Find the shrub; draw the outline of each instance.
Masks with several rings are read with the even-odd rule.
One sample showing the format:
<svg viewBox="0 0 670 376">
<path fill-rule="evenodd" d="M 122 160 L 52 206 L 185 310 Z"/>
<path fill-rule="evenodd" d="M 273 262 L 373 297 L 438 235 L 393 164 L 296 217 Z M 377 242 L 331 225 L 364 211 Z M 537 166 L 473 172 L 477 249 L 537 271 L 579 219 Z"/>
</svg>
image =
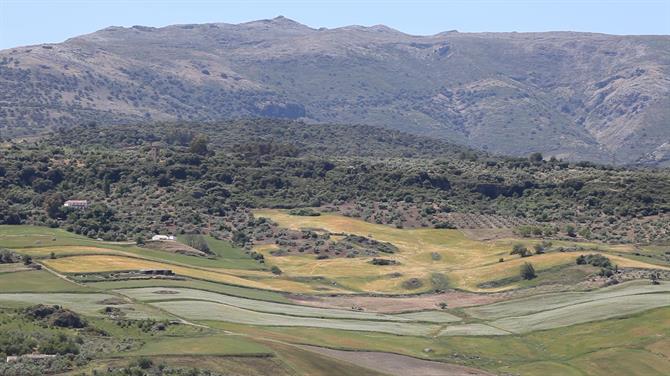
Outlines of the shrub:
<svg viewBox="0 0 670 376">
<path fill-rule="evenodd" d="M 276 275 L 280 275 L 282 274 L 282 270 L 278 267 L 276 266 L 272 266 L 271 268 L 271 272 Z"/>
<path fill-rule="evenodd" d="M 301 216 L 319 216 L 322 214 L 310 208 L 300 208 L 298 209 L 293 209 L 288 212 L 290 215 Z"/>
<path fill-rule="evenodd" d="M 16 253 L 7 249 L 0 249 L 0 264 L 7 263 L 14 263 L 19 262 L 20 258 Z"/>
<path fill-rule="evenodd" d="M 609 258 L 599 254 L 589 254 L 587 255 L 581 255 L 577 257 L 576 262 L 579 265 L 583 265 L 588 264 L 594 266 L 608 269 L 612 269 L 613 266 Z"/>
<path fill-rule="evenodd" d="M 149 358 L 145 357 L 142 357 L 138 358 L 132 362 L 132 365 L 138 367 L 142 369 L 148 369 L 152 367 L 153 365 L 153 361 Z"/>
<path fill-rule="evenodd" d="M 409 290 L 417 289 L 422 287 L 423 283 L 420 279 L 416 278 L 410 278 L 402 283 L 402 287 Z"/>
<path fill-rule="evenodd" d="M 537 277 L 534 267 L 531 263 L 526 262 L 521 267 L 520 273 L 521 277 L 525 280 L 531 280 Z"/>
<path fill-rule="evenodd" d="M 509 253 L 512 255 L 518 254 L 522 257 L 527 257 L 531 255 L 531 252 L 522 244 L 515 244 L 513 247 L 512 251 Z"/>
<path fill-rule="evenodd" d="M 377 258 L 373 258 L 370 262 L 374 265 L 386 266 L 384 265 L 393 265 L 397 264 L 397 261 L 389 259 Z"/>
<path fill-rule="evenodd" d="M 446 275 L 442 273 L 432 273 L 430 279 L 431 284 L 435 292 L 443 292 L 448 289 L 449 284 Z"/>
</svg>

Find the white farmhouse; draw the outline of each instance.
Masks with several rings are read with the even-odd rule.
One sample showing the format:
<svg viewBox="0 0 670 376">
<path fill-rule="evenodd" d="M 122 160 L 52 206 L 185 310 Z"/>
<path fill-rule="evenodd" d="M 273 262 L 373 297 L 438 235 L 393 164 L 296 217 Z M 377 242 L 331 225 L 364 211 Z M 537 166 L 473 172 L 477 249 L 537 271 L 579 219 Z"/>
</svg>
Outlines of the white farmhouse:
<svg viewBox="0 0 670 376">
<path fill-rule="evenodd" d="M 153 241 L 158 241 L 171 240 L 175 240 L 175 237 L 172 235 L 155 235 L 150 239 Z"/>
</svg>

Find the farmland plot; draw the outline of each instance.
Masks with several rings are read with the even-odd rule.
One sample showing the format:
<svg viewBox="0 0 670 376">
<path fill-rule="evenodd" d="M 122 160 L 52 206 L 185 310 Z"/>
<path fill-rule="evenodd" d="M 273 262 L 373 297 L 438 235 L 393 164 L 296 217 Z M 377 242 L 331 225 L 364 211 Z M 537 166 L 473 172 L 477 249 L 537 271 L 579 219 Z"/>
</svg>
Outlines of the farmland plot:
<svg viewBox="0 0 670 376">
<path fill-rule="evenodd" d="M 624 302 L 626 296 L 641 294 L 658 293 L 670 293 L 670 283 L 664 282 L 658 285 L 652 285 L 645 282 L 641 284 L 637 282 L 633 282 L 622 285 L 609 287 L 594 291 L 588 292 L 570 292 L 540 295 L 475 307 L 464 309 L 468 315 L 481 319 L 492 320 L 513 316 L 520 316 L 534 313 L 602 299 L 619 298 Z"/>
<path fill-rule="evenodd" d="M 327 319 L 291 316 L 258 312 L 218 303 L 203 301 L 167 301 L 151 303 L 152 305 L 181 317 L 193 320 L 204 320 L 224 321 L 243 324 L 267 326 L 293 326 L 326 328 L 361 331 L 381 332 L 402 335 L 413 335 L 424 336 L 429 335 L 437 330 L 439 326 L 407 322 L 394 322 L 361 320 Z"/>
<path fill-rule="evenodd" d="M 670 292 L 661 294 L 649 294 L 633 295 L 624 297 L 603 299 L 562 307 L 525 316 L 504 318 L 490 322 L 490 325 L 516 333 L 525 333 L 537 330 L 542 330 L 601 320 L 633 314 L 660 307 L 670 306 Z"/>
<path fill-rule="evenodd" d="M 194 268 L 171 264 L 151 261 L 137 258 L 112 255 L 88 255 L 86 256 L 77 256 L 67 257 L 43 261 L 47 266 L 64 273 L 82 273 L 105 272 L 134 270 L 145 269 L 168 269 L 179 275 L 242 286 L 266 289 L 274 289 L 262 283 L 245 279 L 218 271 Z"/>
<path fill-rule="evenodd" d="M 214 293 L 200 290 L 180 288 L 138 288 L 132 289 L 115 290 L 119 293 L 141 301 L 190 300 L 200 300 L 220 303 L 254 311 L 304 317 L 365 320 L 401 321 L 417 321 L 439 323 L 451 322 L 461 320 L 460 318 L 447 313 L 430 311 L 407 314 L 392 315 L 333 309 L 318 308 L 261 301 Z"/>
<path fill-rule="evenodd" d="M 59 305 L 85 315 L 94 316 L 103 316 L 102 310 L 107 306 L 106 301 L 110 301 L 114 299 L 119 299 L 115 295 L 96 293 L 0 293 L 0 306 L 5 307 L 19 307 L 39 304 L 52 305 Z M 118 308 L 125 313 L 125 317 L 132 319 L 157 318 L 158 319 L 168 318 L 169 316 L 160 311 L 147 306 L 129 303 L 121 304 L 114 304 L 114 307 Z"/>
</svg>

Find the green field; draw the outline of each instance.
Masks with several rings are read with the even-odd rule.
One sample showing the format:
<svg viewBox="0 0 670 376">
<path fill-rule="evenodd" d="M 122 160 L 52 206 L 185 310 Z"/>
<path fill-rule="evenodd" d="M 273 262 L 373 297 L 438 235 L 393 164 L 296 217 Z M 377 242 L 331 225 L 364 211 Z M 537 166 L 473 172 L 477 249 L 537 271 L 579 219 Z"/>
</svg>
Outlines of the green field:
<svg viewBox="0 0 670 376">
<path fill-rule="evenodd" d="M 330 328 L 359 331 L 367 331 L 391 333 L 399 335 L 429 335 L 435 332 L 440 326 L 407 322 L 387 321 L 353 320 L 326 319 L 307 317 L 301 317 L 264 313 L 212 302 L 188 301 L 169 301 L 150 303 L 154 306 L 178 316 L 191 320 L 215 320 L 254 325 L 281 326 L 300 326 Z"/>
<path fill-rule="evenodd" d="M 89 286 L 103 290 L 109 290 L 139 288 L 157 287 L 174 288 L 183 288 L 214 292 L 228 296 L 248 298 L 255 300 L 285 303 L 291 303 L 284 294 L 276 292 L 242 287 L 198 280 L 173 280 L 165 279 L 161 280 L 153 279 L 147 279 L 145 280 L 132 280 L 101 282 L 89 283 Z"/>
<path fill-rule="evenodd" d="M 444 323 L 462 320 L 458 317 L 442 312 L 422 312 L 394 315 L 389 315 L 352 311 L 306 307 L 287 304 L 282 304 L 230 296 L 201 290 L 174 288 L 169 289 L 161 288 L 136 288 L 134 289 L 114 290 L 118 293 L 134 299 L 146 302 L 181 301 L 187 300 L 194 301 L 205 301 L 219 303 L 258 312 L 272 313 L 291 316 L 321 318 L 386 321 L 396 321 L 401 322 L 418 321 L 438 323 Z"/>
<path fill-rule="evenodd" d="M 592 277 L 598 268 L 573 266 L 576 253 L 558 252 L 530 257 L 542 277 L 530 282 L 518 281 L 487 289 L 478 288 L 483 281 L 506 280 L 524 259 L 497 262 L 517 240 L 474 241 L 454 230 L 404 230 L 369 224 L 339 216 L 320 216 L 315 227 L 369 235 L 376 239 L 392 241 L 399 247 L 400 266 L 377 267 L 362 259 L 317 260 L 312 256 L 268 256 L 267 267 L 252 260 L 242 250 L 222 241 L 206 239 L 216 257 L 208 259 L 137 247 L 131 244 L 99 242 L 57 230 L 25 226 L 14 227 L 0 226 L 0 236 L 17 252 L 27 254 L 53 271 L 28 269 L 21 263 L 0 265 L 0 313 L 37 304 L 59 305 L 84 315 L 91 324 L 107 333 L 107 337 L 92 337 L 96 345 L 113 350 L 95 357 L 85 370 L 100 369 L 109 364 L 124 364 L 144 355 L 171 364 L 208 367 L 223 370 L 239 370 L 239 374 L 306 374 L 383 375 L 361 365 L 384 361 L 383 354 L 398 354 L 467 367 L 476 375 L 479 369 L 496 374 L 547 375 L 661 375 L 670 365 L 670 282 L 653 285 L 647 280 L 627 282 L 608 287 L 571 288 L 573 284 Z M 385 291 L 394 293 L 383 297 L 403 300 L 401 282 L 412 276 L 427 282 L 436 271 L 447 277 L 444 283 L 486 293 L 451 292 L 448 298 L 434 300 L 448 304 L 441 309 L 437 304 L 391 314 L 360 308 L 353 298 L 351 307 L 323 307 L 295 304 L 302 301 L 309 304 L 314 294 L 324 303 L 332 293 L 344 294 L 341 298 L 367 297 Z M 75 283 L 68 278 L 83 273 L 134 270 L 146 268 L 170 268 L 182 279 L 144 279 Z M 111 305 L 125 321 L 168 320 L 178 322 L 161 332 L 119 323 L 102 312 Z M 356 364 L 355 356 L 348 361 L 297 346 L 310 345 L 334 349 L 364 351 L 377 358 Z M 631 257 L 626 247 L 600 247 L 599 251 L 620 265 L 645 267 L 644 257 Z M 24 321 L 14 322 L 6 318 L 0 329 L 13 330 L 22 327 L 40 331 L 41 326 Z M 272 265 L 279 265 L 285 273 L 276 277 L 267 270 Z M 450 308 L 459 295 L 474 302 Z M 427 290 L 412 291 L 412 299 L 420 299 Z M 315 219 L 300 217 L 298 227 Z M 433 251 L 442 255 L 439 261 L 431 260 Z M 394 271 L 402 277 L 389 277 Z"/>
<path fill-rule="evenodd" d="M 100 317 L 104 316 L 101 310 L 110 305 L 105 302 L 116 298 L 116 295 L 97 293 L 0 293 L 0 307 L 24 307 L 38 304 L 57 305 L 67 308 L 88 316 Z M 113 306 L 120 309 L 124 313 L 124 317 L 131 319 L 143 319 L 147 318 L 160 319 L 174 318 L 172 316 L 149 306 L 130 302 L 126 304 L 113 304 Z"/>
<path fill-rule="evenodd" d="M 17 292 L 82 292 L 91 291 L 91 289 L 84 286 L 81 286 L 58 277 L 45 270 L 31 270 L 9 273 L 0 273 L 0 293 Z"/>
<path fill-rule="evenodd" d="M 166 355 L 198 355 L 231 356 L 238 355 L 247 356 L 254 355 L 263 356 L 273 354 L 271 349 L 237 335 L 222 335 L 218 334 L 204 337 L 170 338 L 164 338 L 150 342 L 145 346 L 133 353 L 133 355 L 145 356 Z"/>
</svg>

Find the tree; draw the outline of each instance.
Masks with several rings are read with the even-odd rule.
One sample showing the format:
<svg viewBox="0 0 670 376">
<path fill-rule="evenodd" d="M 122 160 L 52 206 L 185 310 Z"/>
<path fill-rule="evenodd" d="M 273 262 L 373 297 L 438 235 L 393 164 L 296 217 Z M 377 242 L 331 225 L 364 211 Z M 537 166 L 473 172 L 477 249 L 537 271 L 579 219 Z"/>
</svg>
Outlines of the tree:
<svg viewBox="0 0 670 376">
<path fill-rule="evenodd" d="M 61 208 L 64 201 L 63 196 L 59 193 L 49 195 L 45 198 L 44 203 L 44 207 L 46 212 L 49 217 L 53 219 L 58 218 L 62 215 Z"/>
<path fill-rule="evenodd" d="M 521 276 L 524 280 L 529 280 L 533 279 L 537 277 L 534 267 L 531 263 L 527 262 L 521 266 L 520 274 Z"/>
<path fill-rule="evenodd" d="M 189 150 L 192 153 L 200 155 L 207 155 L 209 151 L 208 148 L 208 142 L 209 142 L 207 137 L 203 135 L 199 135 L 190 143 Z"/>
<path fill-rule="evenodd" d="M 143 236 L 139 235 L 136 239 L 136 244 L 139 246 L 144 246 L 145 244 L 145 240 Z"/>
<path fill-rule="evenodd" d="M 244 232 L 240 231 L 234 231 L 233 234 L 232 238 L 232 242 L 237 245 L 243 246 L 245 244 L 250 240 L 249 238 Z"/>
<path fill-rule="evenodd" d="M 187 245 L 196 249 L 202 252 L 209 254 L 211 253 L 209 246 L 204 236 L 200 234 L 189 234 L 184 236 L 184 240 Z"/>
</svg>

